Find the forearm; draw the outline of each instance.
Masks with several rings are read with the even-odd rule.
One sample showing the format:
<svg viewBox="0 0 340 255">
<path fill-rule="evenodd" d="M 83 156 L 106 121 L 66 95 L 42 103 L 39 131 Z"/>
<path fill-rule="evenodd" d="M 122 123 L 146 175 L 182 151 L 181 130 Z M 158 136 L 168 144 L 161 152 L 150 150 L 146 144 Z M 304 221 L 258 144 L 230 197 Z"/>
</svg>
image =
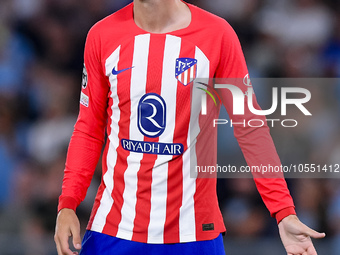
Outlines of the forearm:
<svg viewBox="0 0 340 255">
<path fill-rule="evenodd" d="M 272 217 L 275 217 L 278 223 L 285 217 L 292 214 L 295 214 L 294 204 L 286 183 L 283 173 L 279 172 L 278 173 L 274 172 L 274 173 L 267 172 L 265 173 L 253 173 L 254 179 L 258 190 L 262 198 Z M 248 165 L 251 166 L 258 166 L 263 165 L 280 166 L 281 164 L 280 160 L 275 148 L 274 144 L 267 127 L 260 128 L 255 128 L 250 132 L 246 132 L 243 130 L 243 136 L 237 138 Z"/>
<path fill-rule="evenodd" d="M 75 210 L 84 199 L 88 188 L 90 184 L 97 164 L 100 157 L 103 141 L 99 140 L 79 131 L 74 131 L 73 135 L 70 142 L 67 157 L 62 188 L 62 193 L 59 199 L 58 211 L 64 208 L 67 208 Z"/>
</svg>

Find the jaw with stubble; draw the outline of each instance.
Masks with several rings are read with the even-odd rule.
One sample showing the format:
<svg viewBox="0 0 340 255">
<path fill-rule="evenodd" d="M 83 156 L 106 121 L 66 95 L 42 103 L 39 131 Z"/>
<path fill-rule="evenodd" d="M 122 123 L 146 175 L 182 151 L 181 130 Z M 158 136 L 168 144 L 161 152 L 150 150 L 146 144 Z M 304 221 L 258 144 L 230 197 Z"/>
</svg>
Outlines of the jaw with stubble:
<svg viewBox="0 0 340 255">
<path fill-rule="evenodd" d="M 189 7 L 185 3 L 180 0 L 134 0 L 134 15 L 135 23 L 140 27 L 145 30 L 149 32 L 156 33 L 165 33 L 181 29 L 186 27 L 190 24 L 191 20 L 191 13 Z"/>
</svg>

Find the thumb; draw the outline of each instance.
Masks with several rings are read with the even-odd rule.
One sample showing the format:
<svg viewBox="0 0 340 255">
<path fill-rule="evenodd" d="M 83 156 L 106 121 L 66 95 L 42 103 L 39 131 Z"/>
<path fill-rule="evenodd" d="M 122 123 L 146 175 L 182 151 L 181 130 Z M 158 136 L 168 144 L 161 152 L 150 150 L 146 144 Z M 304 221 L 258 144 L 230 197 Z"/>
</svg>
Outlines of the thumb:
<svg viewBox="0 0 340 255">
<path fill-rule="evenodd" d="M 73 245 L 75 249 L 80 250 L 81 248 L 81 244 L 80 229 L 78 228 L 74 228 L 70 231 L 72 232 L 73 241 Z"/>
<path fill-rule="evenodd" d="M 317 238 L 315 239 L 323 238 L 327 235 L 325 233 L 321 233 L 314 230 L 306 226 L 305 234 L 311 237 L 312 238 Z"/>
</svg>

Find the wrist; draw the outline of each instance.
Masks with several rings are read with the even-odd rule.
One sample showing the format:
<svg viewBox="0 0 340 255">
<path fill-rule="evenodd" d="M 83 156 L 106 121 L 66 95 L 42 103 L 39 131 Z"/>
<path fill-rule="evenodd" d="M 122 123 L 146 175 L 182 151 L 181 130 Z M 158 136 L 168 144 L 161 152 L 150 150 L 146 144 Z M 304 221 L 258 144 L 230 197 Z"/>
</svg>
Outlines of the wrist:
<svg viewBox="0 0 340 255">
<path fill-rule="evenodd" d="M 278 224 L 285 218 L 289 216 L 293 216 L 297 217 L 296 216 L 295 208 L 293 207 L 289 207 L 284 209 L 283 209 L 277 212 L 275 215 L 276 221 L 277 219 L 277 224 Z"/>
<path fill-rule="evenodd" d="M 58 213 L 63 209 L 70 209 L 74 211 L 76 211 L 76 209 L 78 205 L 77 201 L 72 197 L 64 196 L 60 196 L 59 199 L 58 209 Z"/>
</svg>

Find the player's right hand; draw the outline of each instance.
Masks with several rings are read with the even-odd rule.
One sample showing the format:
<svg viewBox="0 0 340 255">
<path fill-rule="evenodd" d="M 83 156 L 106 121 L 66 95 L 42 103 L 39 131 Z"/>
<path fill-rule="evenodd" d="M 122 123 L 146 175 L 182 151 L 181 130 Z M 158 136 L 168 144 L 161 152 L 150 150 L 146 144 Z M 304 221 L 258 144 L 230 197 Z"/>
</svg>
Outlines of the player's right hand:
<svg viewBox="0 0 340 255">
<path fill-rule="evenodd" d="M 74 210 L 65 208 L 65 209 L 60 210 L 57 217 L 55 233 L 54 239 L 56 244 L 58 255 L 77 255 L 79 252 L 74 252 L 70 250 L 69 243 L 69 239 L 72 235 L 73 240 L 73 244 L 74 248 L 78 250 L 81 249 L 80 226 L 79 221 Z"/>
</svg>

